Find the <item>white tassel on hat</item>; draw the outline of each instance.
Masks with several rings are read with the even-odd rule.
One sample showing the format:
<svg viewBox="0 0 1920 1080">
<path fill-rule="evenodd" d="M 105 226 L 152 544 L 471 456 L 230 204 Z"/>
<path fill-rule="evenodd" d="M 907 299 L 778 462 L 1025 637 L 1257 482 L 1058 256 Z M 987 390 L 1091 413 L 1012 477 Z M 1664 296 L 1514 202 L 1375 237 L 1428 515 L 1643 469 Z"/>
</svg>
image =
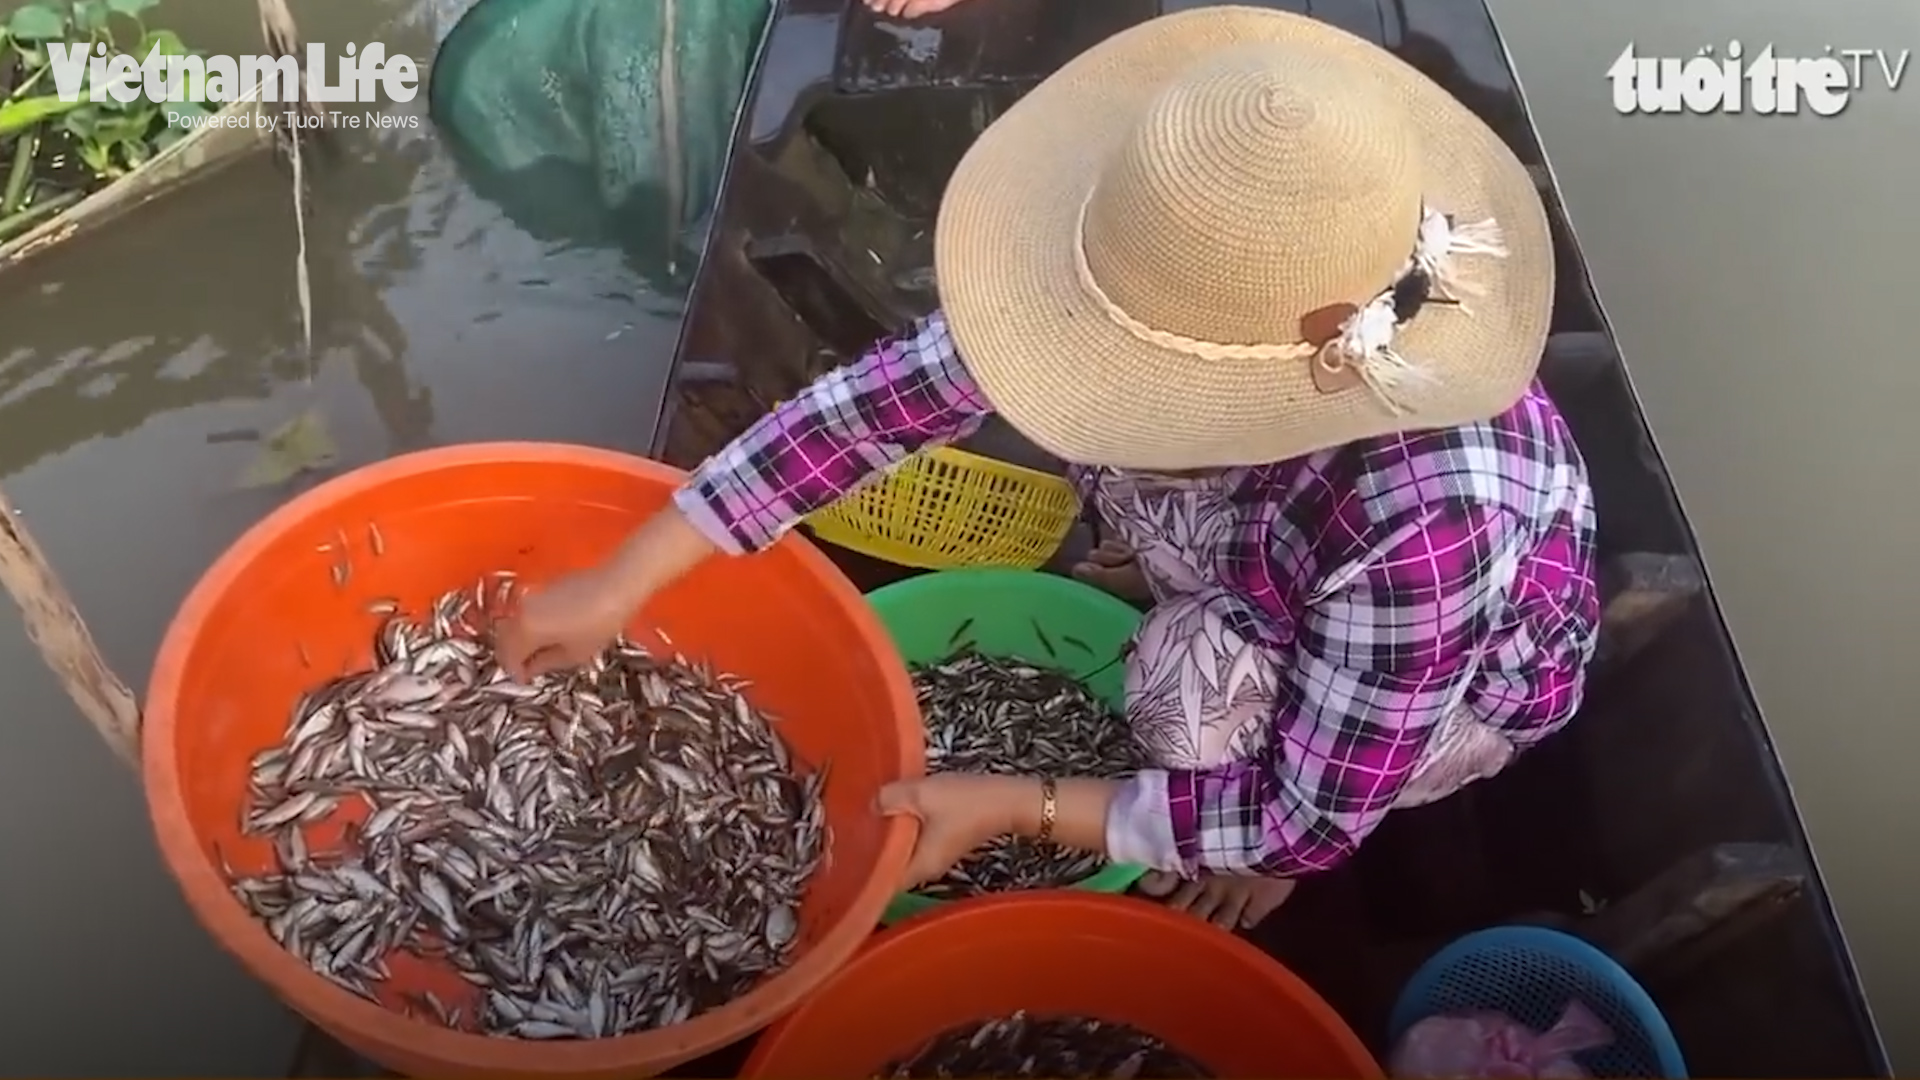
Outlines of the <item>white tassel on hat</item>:
<svg viewBox="0 0 1920 1080">
<path fill-rule="evenodd" d="M 1395 308 L 1393 287 L 1387 288 L 1341 323 L 1339 334 L 1325 345 L 1322 362 L 1335 367 L 1349 367 L 1395 413 L 1404 412 L 1398 392 L 1431 379 L 1427 373 L 1393 347 L 1399 323 Z M 1480 294 L 1481 289 L 1459 279 L 1455 255 L 1483 255 L 1503 258 L 1507 253 L 1496 221 L 1489 219 L 1459 225 L 1444 213 L 1429 208 L 1424 211 L 1415 249 L 1401 277 L 1418 269 L 1428 277 L 1433 296 L 1465 308 L 1463 297 Z"/>
</svg>

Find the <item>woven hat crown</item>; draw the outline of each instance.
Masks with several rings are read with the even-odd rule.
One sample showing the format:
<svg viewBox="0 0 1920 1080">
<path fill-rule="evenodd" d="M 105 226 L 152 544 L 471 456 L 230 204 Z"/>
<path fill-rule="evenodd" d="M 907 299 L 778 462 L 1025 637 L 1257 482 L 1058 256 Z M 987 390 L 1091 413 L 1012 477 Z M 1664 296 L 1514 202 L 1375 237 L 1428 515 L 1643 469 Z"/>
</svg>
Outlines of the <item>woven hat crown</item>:
<svg viewBox="0 0 1920 1080">
<path fill-rule="evenodd" d="M 1424 173 L 1417 138 L 1402 107 L 1365 68 L 1325 50 L 1282 43 L 1263 43 L 1230 48 L 1161 92 L 1093 186 L 1081 228 L 1082 270 L 1110 317 L 1167 347 L 1204 353 L 1208 344 L 1284 347 L 1302 342 L 1301 318 L 1335 304 L 1362 304 L 1391 284 L 1413 250 L 1421 218 Z"/>
</svg>

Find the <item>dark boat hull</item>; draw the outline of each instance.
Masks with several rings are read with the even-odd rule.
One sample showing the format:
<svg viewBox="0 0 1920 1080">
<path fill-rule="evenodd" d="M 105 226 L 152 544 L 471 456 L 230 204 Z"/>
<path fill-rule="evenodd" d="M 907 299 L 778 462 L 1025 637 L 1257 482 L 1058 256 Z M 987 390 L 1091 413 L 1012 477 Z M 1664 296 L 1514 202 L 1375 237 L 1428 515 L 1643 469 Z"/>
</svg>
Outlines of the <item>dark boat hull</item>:
<svg viewBox="0 0 1920 1080">
<path fill-rule="evenodd" d="M 1377 1046 L 1393 996 L 1418 963 L 1452 936 L 1486 925 L 1519 920 L 1560 924 L 1601 943 L 1628 961 L 1669 1016 L 1696 1076 L 1887 1075 L 1888 1068 L 1778 763 L 1701 568 L 1695 545 L 1557 201 L 1551 198 L 1559 253 L 1554 344 L 1542 373 L 1592 465 L 1609 579 L 1608 650 L 1581 715 L 1569 729 L 1504 775 L 1435 806 L 1395 815 L 1347 868 L 1310 880 L 1255 939 L 1318 987 Z M 872 339 L 934 306 L 931 227 L 945 179 L 980 129 L 1060 64 L 1111 33 L 1159 13 L 1198 5 L 1179 0 L 974 0 L 926 24 L 883 24 L 845 0 L 790 0 L 775 23 L 742 118 L 663 410 L 655 454 L 683 468 L 696 465 L 771 406 Z M 1480 0 L 1293 0 L 1269 5 L 1312 14 L 1387 45 L 1461 97 L 1530 164 L 1543 160 L 1499 38 Z M 864 587 L 911 573 L 830 547 L 830 553 Z M 988 449 L 1018 458 L 1037 454 L 1003 431 Z M 686 1073 L 713 1075 L 727 1063 L 710 1059 Z"/>
</svg>

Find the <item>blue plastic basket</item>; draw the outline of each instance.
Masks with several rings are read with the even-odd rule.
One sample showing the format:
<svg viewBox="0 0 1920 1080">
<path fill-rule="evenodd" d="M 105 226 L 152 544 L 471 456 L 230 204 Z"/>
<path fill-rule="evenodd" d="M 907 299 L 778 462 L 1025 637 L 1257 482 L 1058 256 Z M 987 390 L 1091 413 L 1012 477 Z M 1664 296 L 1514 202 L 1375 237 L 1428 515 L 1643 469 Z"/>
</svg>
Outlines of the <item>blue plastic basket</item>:
<svg viewBox="0 0 1920 1080">
<path fill-rule="evenodd" d="M 1459 939 L 1428 960 L 1412 977 L 1395 1004 L 1390 1021 L 1390 1045 L 1396 1044 L 1410 1026 L 1434 1015 L 1479 1010 L 1498 1011 L 1541 1032 L 1554 1025 L 1570 1001 L 1579 1000 L 1614 1031 L 1615 1041 L 1608 1046 L 1576 1055 L 1579 1062 L 1594 1077 L 1685 1079 L 1687 1075 L 1683 1057 L 1669 1026 L 1651 998 L 1623 967 L 1594 947 L 1569 934 L 1540 927 L 1512 926 L 1482 930 Z"/>
</svg>

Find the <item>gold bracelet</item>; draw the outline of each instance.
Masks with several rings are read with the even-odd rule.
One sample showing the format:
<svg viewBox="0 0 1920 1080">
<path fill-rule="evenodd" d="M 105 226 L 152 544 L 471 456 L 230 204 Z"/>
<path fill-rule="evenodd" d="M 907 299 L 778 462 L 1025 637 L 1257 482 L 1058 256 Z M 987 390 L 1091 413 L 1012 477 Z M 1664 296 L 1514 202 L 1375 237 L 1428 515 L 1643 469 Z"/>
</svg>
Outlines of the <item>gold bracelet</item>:
<svg viewBox="0 0 1920 1080">
<path fill-rule="evenodd" d="M 1036 843 L 1044 845 L 1050 843 L 1058 812 L 1057 793 L 1057 784 L 1052 776 L 1041 778 L 1041 795 L 1042 801 L 1040 821 L 1035 839 Z"/>
</svg>

